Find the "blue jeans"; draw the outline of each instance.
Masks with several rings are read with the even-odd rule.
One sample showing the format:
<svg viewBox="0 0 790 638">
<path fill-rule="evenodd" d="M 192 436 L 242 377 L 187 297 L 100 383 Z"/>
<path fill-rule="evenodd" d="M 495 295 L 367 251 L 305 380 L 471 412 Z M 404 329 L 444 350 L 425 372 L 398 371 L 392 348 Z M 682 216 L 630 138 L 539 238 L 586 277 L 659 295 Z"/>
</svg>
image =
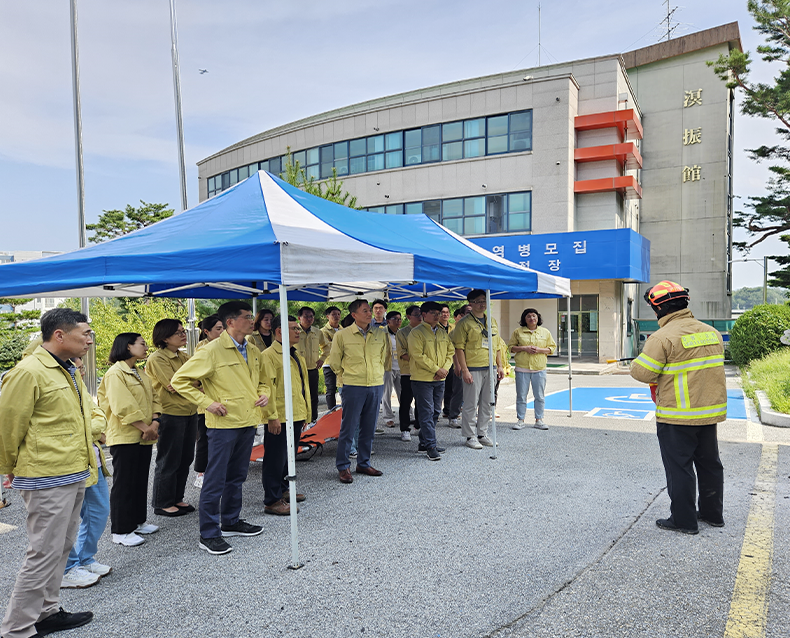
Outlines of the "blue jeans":
<svg viewBox="0 0 790 638">
<path fill-rule="evenodd" d="M 97 550 L 98 542 L 105 529 L 110 512 L 109 492 L 106 479 L 99 467 L 97 484 L 86 489 L 80 514 L 81 520 L 77 538 L 67 560 L 65 572 L 78 565 L 84 566 L 96 562 L 94 556 Z"/>
<path fill-rule="evenodd" d="M 336 458 L 336 466 L 339 472 L 350 467 L 349 455 L 358 432 L 357 453 L 357 467 L 368 468 L 382 393 L 383 385 L 370 387 L 343 385 L 343 397 L 341 427 L 338 443 Z"/>
<path fill-rule="evenodd" d="M 411 380 L 411 387 L 415 398 L 416 410 L 420 426 L 419 433 L 420 443 L 427 449 L 435 448 L 437 444 L 436 435 L 436 426 L 440 414 L 445 388 L 445 380 L 427 382 Z"/>
<path fill-rule="evenodd" d="M 216 538 L 221 536 L 220 514 L 222 525 L 232 525 L 238 522 L 242 504 L 242 488 L 247 476 L 256 427 L 246 427 L 229 429 L 207 428 L 208 448 L 208 461 L 200 496 L 199 514 L 200 534 L 202 538 Z"/>
<path fill-rule="evenodd" d="M 526 413 L 528 391 L 531 383 L 534 400 L 534 411 L 536 420 L 542 420 L 544 415 L 545 395 L 545 389 L 547 374 L 545 370 L 529 373 L 516 371 L 516 386 L 517 394 L 516 403 L 517 419 L 524 420 Z"/>
</svg>

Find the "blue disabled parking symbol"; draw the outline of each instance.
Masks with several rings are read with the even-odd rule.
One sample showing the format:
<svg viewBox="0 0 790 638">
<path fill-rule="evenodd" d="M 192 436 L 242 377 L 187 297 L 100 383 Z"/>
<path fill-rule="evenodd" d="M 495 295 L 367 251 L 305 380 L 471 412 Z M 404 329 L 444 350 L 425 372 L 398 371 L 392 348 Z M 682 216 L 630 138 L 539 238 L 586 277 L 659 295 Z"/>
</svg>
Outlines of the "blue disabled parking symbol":
<svg viewBox="0 0 790 638">
<path fill-rule="evenodd" d="M 649 388 L 624 388 L 586 387 L 573 389 L 573 411 L 585 412 L 587 417 L 639 420 L 652 420 L 655 415 L 655 406 L 650 396 Z M 728 397 L 728 419 L 748 419 L 742 390 L 729 389 L 727 393 Z M 569 410 L 568 389 L 546 395 L 546 409 L 551 410 L 565 411 Z"/>
</svg>

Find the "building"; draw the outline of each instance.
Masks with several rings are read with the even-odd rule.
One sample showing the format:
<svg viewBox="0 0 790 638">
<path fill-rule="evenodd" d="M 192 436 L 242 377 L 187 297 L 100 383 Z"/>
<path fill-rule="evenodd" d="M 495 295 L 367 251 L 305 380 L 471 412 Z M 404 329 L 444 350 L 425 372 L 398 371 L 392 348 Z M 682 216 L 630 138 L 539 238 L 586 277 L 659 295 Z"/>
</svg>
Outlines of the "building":
<svg viewBox="0 0 790 638">
<path fill-rule="evenodd" d="M 598 57 L 449 83 L 357 104 L 290 123 L 239 142 L 199 162 L 200 200 L 215 196 L 259 169 L 280 174 L 288 151 L 311 178 L 325 179 L 335 171 L 362 207 L 380 214 L 425 214 L 488 249 L 529 267 L 571 278 L 573 294 L 570 318 L 563 300 L 497 301 L 494 310 L 504 334 L 515 328 L 526 303 L 539 309 L 546 325 L 558 338 L 559 350 L 602 360 L 634 355 L 638 335 L 655 329 L 654 317 L 641 298 L 646 282 L 672 278 L 691 288 L 694 314 L 727 330 L 730 317 L 733 94 L 705 63 L 740 45 L 738 24 L 732 23 L 624 54 Z"/>
</svg>

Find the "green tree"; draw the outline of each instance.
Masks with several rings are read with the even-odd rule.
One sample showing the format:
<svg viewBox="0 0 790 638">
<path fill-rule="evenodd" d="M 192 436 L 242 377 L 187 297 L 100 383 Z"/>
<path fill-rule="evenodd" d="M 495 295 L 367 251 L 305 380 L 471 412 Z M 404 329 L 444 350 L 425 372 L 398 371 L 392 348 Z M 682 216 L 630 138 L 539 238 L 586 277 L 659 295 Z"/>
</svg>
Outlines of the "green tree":
<svg viewBox="0 0 790 638">
<path fill-rule="evenodd" d="M 38 320 L 41 314 L 39 310 L 27 311 L 17 310 L 17 307 L 32 301 L 31 299 L 12 299 L 0 298 L 0 306 L 10 306 L 12 311 L 0 313 L 0 370 L 11 369 L 21 358 L 22 352 L 30 342 L 33 333 L 38 331 Z"/>
<path fill-rule="evenodd" d="M 742 114 L 771 120 L 779 125 L 775 131 L 780 143 L 773 145 L 764 145 L 748 151 L 754 160 L 776 162 L 769 167 L 771 175 L 767 185 L 767 195 L 749 198 L 746 206 L 750 211 L 737 211 L 733 217 L 734 225 L 745 229 L 752 241 L 735 243 L 736 247 L 745 251 L 768 238 L 790 231 L 790 140 L 790 2 L 786 0 L 748 0 L 747 7 L 756 23 L 755 30 L 765 37 L 766 43 L 757 47 L 757 51 L 764 62 L 779 65 L 779 73 L 770 84 L 750 81 L 752 60 L 749 52 L 734 50 L 708 63 L 729 88 L 739 90 L 743 93 Z"/>
<path fill-rule="evenodd" d="M 174 214 L 173 209 L 168 208 L 168 204 L 152 204 L 140 200 L 141 206 L 136 208 L 128 204 L 124 210 L 104 210 L 97 223 L 85 225 L 87 230 L 95 233 L 89 238 L 90 242 L 96 244 L 119 237 L 167 218 Z"/>
<path fill-rule="evenodd" d="M 743 287 L 733 292 L 732 297 L 732 305 L 733 309 L 740 309 L 749 310 L 763 303 L 763 291 L 762 287 Z M 782 304 L 786 302 L 787 289 L 780 287 L 768 287 L 768 304 Z"/>
<path fill-rule="evenodd" d="M 289 146 L 287 151 L 284 169 L 281 175 L 282 179 L 308 193 L 350 208 L 357 209 L 357 198 L 343 189 L 343 182 L 337 178 L 337 171 L 333 166 L 332 177 L 319 181 L 312 176 L 308 177 L 305 169 L 301 167 L 299 162 L 293 163 Z"/>
</svg>

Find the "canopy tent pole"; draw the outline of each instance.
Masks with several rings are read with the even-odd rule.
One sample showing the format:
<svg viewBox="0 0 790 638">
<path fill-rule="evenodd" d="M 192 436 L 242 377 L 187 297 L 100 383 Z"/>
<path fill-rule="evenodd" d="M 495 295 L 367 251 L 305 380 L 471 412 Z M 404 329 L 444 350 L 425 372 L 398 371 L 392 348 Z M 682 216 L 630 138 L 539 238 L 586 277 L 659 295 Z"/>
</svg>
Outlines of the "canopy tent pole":
<svg viewBox="0 0 790 638">
<path fill-rule="evenodd" d="M 490 289 L 486 289 L 486 328 L 488 335 L 488 357 L 490 396 L 491 418 L 491 429 L 493 445 L 491 459 L 497 459 L 496 415 L 495 383 L 494 352 L 494 342 L 492 330 L 491 299 Z"/>
<path fill-rule="evenodd" d="M 187 301 L 188 311 L 187 345 L 187 353 L 191 356 L 194 354 L 199 337 L 196 325 L 196 320 L 195 299 L 190 297 Z"/>
<path fill-rule="evenodd" d="M 298 569 L 303 566 L 299 561 L 298 534 L 295 471 L 295 459 L 293 409 L 293 402 L 291 376 L 290 338 L 288 312 L 287 290 L 284 285 L 279 285 L 279 291 L 282 343 L 283 371 L 285 407 L 286 411 L 285 415 L 278 415 L 282 426 L 283 416 L 285 417 L 285 423 L 287 442 L 288 474 L 291 532 L 291 560 L 290 569 Z M 270 400 L 277 400 L 274 392 Z"/>
<path fill-rule="evenodd" d="M 572 332 L 571 311 L 571 298 L 566 296 L 567 304 L 567 324 L 568 328 L 567 332 L 568 346 L 568 367 L 569 375 L 568 373 L 569 389 L 569 411 L 568 418 L 572 417 L 572 348 L 572 343 L 571 336 Z"/>
</svg>

